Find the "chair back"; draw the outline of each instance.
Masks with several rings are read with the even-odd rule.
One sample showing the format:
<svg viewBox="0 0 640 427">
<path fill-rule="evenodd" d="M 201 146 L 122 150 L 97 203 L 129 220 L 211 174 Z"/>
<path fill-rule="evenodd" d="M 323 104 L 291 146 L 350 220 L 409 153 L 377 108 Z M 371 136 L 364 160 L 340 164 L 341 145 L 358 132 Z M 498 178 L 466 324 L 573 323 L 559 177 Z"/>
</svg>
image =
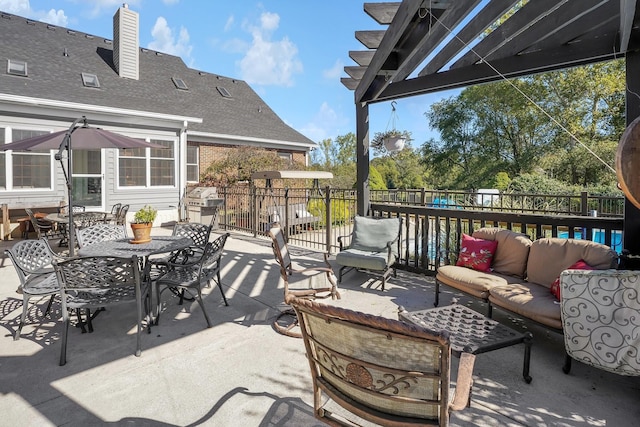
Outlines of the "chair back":
<svg viewBox="0 0 640 427">
<path fill-rule="evenodd" d="M 640 347 L 640 336 L 638 329 L 640 318 L 640 275 L 638 271 L 609 269 L 605 270 L 582 270 L 572 269 L 563 271 L 560 276 L 561 294 L 560 303 L 564 342 L 567 354 L 572 358 L 593 367 L 624 376 L 640 376 L 640 359 L 637 352 Z"/>
<path fill-rule="evenodd" d="M 402 425 L 447 424 L 449 407 L 450 342 L 448 332 L 444 331 L 435 332 L 397 321 L 318 303 L 308 300 L 294 298 L 289 301 L 297 313 L 311 370 L 314 390 L 316 417 L 322 417 L 320 392 L 324 392 L 339 405 L 362 418 L 381 425 Z"/>
<path fill-rule="evenodd" d="M 292 265 L 291 257 L 288 248 L 287 244 L 285 240 L 283 232 L 281 227 L 277 226 L 270 229 L 269 234 L 272 239 L 272 248 L 276 259 L 282 270 L 282 274 L 284 278 L 290 273 Z"/>
<path fill-rule="evenodd" d="M 119 225 L 106 223 L 101 223 L 82 228 L 76 229 L 77 244 L 80 248 L 97 243 L 105 241 L 121 239 L 127 237 L 125 228 L 123 225 Z"/>
<path fill-rule="evenodd" d="M 211 226 L 199 223 L 176 223 L 173 230 L 173 236 L 177 236 L 186 237 L 192 240 L 194 245 L 197 246 L 204 247 L 209 241 L 211 230 Z"/>
<path fill-rule="evenodd" d="M 101 303 L 105 306 L 111 303 L 118 302 L 118 293 L 117 288 L 129 287 L 136 287 L 136 292 L 140 293 L 140 277 L 139 260 L 137 256 L 127 257 L 100 256 L 82 257 L 72 258 L 53 264 L 64 292 L 75 291 L 104 292 L 109 295 L 111 300 L 104 299 Z"/>
<path fill-rule="evenodd" d="M 96 224 L 102 223 L 106 223 L 106 214 L 103 212 L 80 212 L 74 215 L 74 223 L 77 228 L 82 228 L 92 226 Z"/>
<path fill-rule="evenodd" d="M 25 208 L 25 211 L 28 215 L 34 229 L 38 233 L 38 238 L 42 238 L 48 233 L 53 231 L 53 227 L 51 222 L 41 219 L 36 217 L 32 210 L 29 208 Z"/>
<path fill-rule="evenodd" d="M 211 280 L 216 276 L 220 268 L 220 263 L 226 241 L 230 234 L 229 233 L 225 233 L 213 241 L 206 244 L 201 264 L 201 277 Z"/>
<path fill-rule="evenodd" d="M 122 204 L 121 203 L 117 203 L 112 206 L 110 213 L 114 218 L 116 218 L 122 206 Z"/>
<path fill-rule="evenodd" d="M 397 257 L 399 253 L 400 241 L 400 237 L 402 229 L 402 218 L 398 217 L 394 218 L 374 218 L 359 216 L 354 217 L 354 226 L 350 248 L 366 251 L 385 252 L 387 249 L 387 243 L 392 241 L 391 251 Z"/>
<path fill-rule="evenodd" d="M 53 271 L 52 263 L 57 259 L 55 254 L 49 245 L 47 240 L 43 238 L 36 240 L 23 240 L 15 243 L 11 248 L 4 250 L 11 260 L 17 272 L 22 284 L 24 284 L 28 276 L 35 273 L 40 273 L 44 270 L 49 268 Z"/>
<path fill-rule="evenodd" d="M 119 211 L 117 216 L 116 223 L 118 225 L 125 225 L 126 221 L 126 217 L 129 209 L 129 205 L 127 204 L 121 207 Z"/>
</svg>

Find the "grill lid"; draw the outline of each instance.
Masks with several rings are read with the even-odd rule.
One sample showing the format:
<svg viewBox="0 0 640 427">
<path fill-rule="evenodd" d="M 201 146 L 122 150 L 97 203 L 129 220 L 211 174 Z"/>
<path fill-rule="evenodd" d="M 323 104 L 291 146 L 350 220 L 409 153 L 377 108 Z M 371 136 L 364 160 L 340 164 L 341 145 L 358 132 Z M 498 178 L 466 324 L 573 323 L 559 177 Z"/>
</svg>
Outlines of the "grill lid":
<svg viewBox="0 0 640 427">
<path fill-rule="evenodd" d="M 191 191 L 187 196 L 188 198 L 193 199 L 204 199 L 217 198 L 217 187 L 197 187 Z"/>
</svg>

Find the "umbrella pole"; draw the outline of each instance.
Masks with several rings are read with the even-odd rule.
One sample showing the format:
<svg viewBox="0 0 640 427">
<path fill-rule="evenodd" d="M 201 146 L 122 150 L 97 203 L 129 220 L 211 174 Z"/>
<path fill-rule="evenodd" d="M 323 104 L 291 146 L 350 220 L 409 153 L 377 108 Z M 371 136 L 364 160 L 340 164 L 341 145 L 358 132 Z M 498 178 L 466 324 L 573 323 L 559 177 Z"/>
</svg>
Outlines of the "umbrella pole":
<svg viewBox="0 0 640 427">
<path fill-rule="evenodd" d="M 72 163 L 71 136 L 74 131 L 78 128 L 80 123 L 83 122 L 83 126 L 87 126 L 86 116 L 83 116 L 75 120 L 69 128 L 60 146 L 55 158 L 61 162 L 67 187 L 68 201 L 68 209 L 69 217 L 68 232 L 69 256 L 72 257 L 75 255 L 75 224 L 73 218 L 72 189 Z M 61 153 L 66 149 L 67 151 L 67 171 L 65 172 Z"/>
</svg>

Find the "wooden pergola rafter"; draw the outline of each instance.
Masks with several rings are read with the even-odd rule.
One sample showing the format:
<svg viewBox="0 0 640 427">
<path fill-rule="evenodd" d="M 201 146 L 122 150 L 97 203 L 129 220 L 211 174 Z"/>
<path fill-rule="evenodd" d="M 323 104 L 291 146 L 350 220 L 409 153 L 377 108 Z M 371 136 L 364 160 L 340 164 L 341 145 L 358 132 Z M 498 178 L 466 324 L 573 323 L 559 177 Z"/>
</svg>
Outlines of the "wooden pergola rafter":
<svg viewBox="0 0 640 427">
<path fill-rule="evenodd" d="M 405 0 L 401 2 L 364 3 L 364 11 L 381 26 L 378 30 L 356 31 L 356 37 L 367 50 L 348 52 L 356 65 L 344 67 L 347 76 L 340 79 L 347 88 L 354 91 L 357 122 L 357 165 L 358 214 L 366 214 L 369 202 L 368 178 L 369 162 L 369 104 L 511 78 L 626 57 L 627 67 L 627 124 L 640 115 L 640 99 L 628 95 L 640 92 L 640 80 L 632 77 L 640 75 L 640 14 L 636 0 L 531 0 L 522 5 L 520 0 Z M 628 202 L 625 207 L 625 236 L 640 235 L 640 212 Z M 638 241 L 634 253 L 640 253 L 640 239 L 625 238 L 625 242 Z"/>
</svg>

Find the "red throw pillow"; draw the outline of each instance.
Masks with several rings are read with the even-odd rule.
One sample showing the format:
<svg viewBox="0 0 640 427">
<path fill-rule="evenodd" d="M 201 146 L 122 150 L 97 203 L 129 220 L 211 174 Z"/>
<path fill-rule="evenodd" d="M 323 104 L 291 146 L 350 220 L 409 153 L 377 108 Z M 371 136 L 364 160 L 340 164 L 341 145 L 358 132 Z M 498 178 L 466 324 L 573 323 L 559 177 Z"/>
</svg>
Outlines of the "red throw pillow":
<svg viewBox="0 0 640 427">
<path fill-rule="evenodd" d="M 589 265 L 583 260 L 581 259 L 569 267 L 568 266 L 567 270 L 571 269 L 590 270 L 594 270 L 594 268 Z M 560 301 L 560 277 L 558 277 L 552 284 L 550 288 L 551 293 L 553 294 L 558 301 Z"/>
<path fill-rule="evenodd" d="M 471 268 L 475 270 L 486 272 L 491 271 L 490 267 L 498 244 L 498 241 L 480 239 L 464 234 L 462 234 L 461 247 L 456 265 Z"/>
</svg>

